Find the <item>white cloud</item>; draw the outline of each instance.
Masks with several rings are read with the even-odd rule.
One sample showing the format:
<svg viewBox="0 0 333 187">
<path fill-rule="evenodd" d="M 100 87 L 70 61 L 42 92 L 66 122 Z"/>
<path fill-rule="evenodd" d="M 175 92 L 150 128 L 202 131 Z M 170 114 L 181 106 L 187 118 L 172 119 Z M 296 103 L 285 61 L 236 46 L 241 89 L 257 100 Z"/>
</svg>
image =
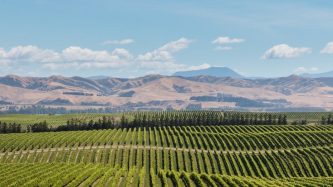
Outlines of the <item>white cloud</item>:
<svg viewBox="0 0 333 187">
<path fill-rule="evenodd" d="M 232 47 L 230 46 L 225 46 L 229 44 L 240 43 L 244 42 L 245 40 L 241 38 L 232 38 L 225 36 L 227 37 L 223 36 L 220 36 L 222 37 L 219 37 L 212 41 L 213 44 L 217 44 L 219 46 L 215 47 L 216 52 L 217 51 L 228 51 L 232 49 Z"/>
<path fill-rule="evenodd" d="M 132 54 L 130 52 L 123 48 L 117 48 L 113 50 L 111 54 L 111 55 L 115 56 L 122 57 L 125 59 L 128 59 L 129 60 L 133 58 Z"/>
<path fill-rule="evenodd" d="M 319 69 L 316 67 L 307 68 L 303 67 L 299 67 L 297 68 L 293 71 L 295 74 L 299 74 L 310 73 L 318 71 Z"/>
<path fill-rule="evenodd" d="M 110 60 L 114 60 L 113 56 L 106 51 L 95 51 L 85 48 L 83 48 L 75 46 L 72 46 L 67 48 L 62 51 L 62 55 L 65 61 L 83 61 L 81 62 L 89 61 L 97 61 L 97 62 Z"/>
<path fill-rule="evenodd" d="M 8 50 L 0 49 L 0 64 L 3 68 L 6 65 L 10 66 L 14 70 L 16 68 L 25 68 L 25 66 L 30 66 L 37 65 L 37 68 L 42 67 L 41 71 L 45 71 L 47 69 L 58 72 L 60 71 L 69 69 L 74 71 L 96 69 L 106 69 L 110 68 L 129 72 L 136 70 L 139 72 L 153 72 L 167 74 L 182 70 L 201 69 L 209 67 L 209 64 L 204 64 L 197 66 L 191 66 L 179 63 L 177 63 L 174 57 L 175 53 L 179 52 L 189 46 L 192 41 L 185 38 L 180 38 L 180 39 L 166 43 L 166 44 L 154 50 L 138 55 L 134 55 L 125 49 L 121 48 L 117 48 L 112 51 L 100 50 L 94 50 L 77 46 L 70 46 L 60 51 L 56 51 L 45 49 L 30 45 L 26 46 L 18 46 Z"/>
<path fill-rule="evenodd" d="M 52 69 L 52 70 L 62 68 L 74 68 L 81 69 L 96 68 L 119 67 L 124 65 L 133 58 L 131 54 L 125 49 L 118 48 L 111 52 L 105 51 L 95 51 L 90 49 L 73 46 L 69 47 L 65 49 L 60 52 L 56 52 L 52 50 L 37 48 L 39 47 L 28 45 L 30 46 L 18 46 L 11 49 L 7 51 L 0 49 L 0 59 L 1 65 L 7 64 L 8 65 L 13 65 L 29 63 L 43 63 L 42 67 Z"/>
<path fill-rule="evenodd" d="M 117 40 L 108 40 L 103 42 L 102 44 L 105 45 L 124 45 L 134 43 L 134 40 L 130 38 L 125 38 L 127 39 Z"/>
<path fill-rule="evenodd" d="M 286 44 L 278 44 L 280 45 L 276 45 L 266 51 L 262 57 L 264 59 L 282 59 L 293 58 L 301 56 L 305 54 L 311 53 L 311 49 L 309 48 L 303 47 L 299 48 L 295 47 L 292 47 Z"/>
<path fill-rule="evenodd" d="M 9 65 L 8 64 L 7 60 L 5 59 L 4 58 L 6 54 L 5 50 L 2 48 L 0 48 L 0 66 L 3 66 L 1 67 L 5 66 Z"/>
<path fill-rule="evenodd" d="M 236 43 L 241 43 L 245 41 L 245 40 L 241 38 L 237 38 L 223 37 L 219 37 L 217 38 L 213 41 L 211 42 L 214 44 L 222 45 Z"/>
<path fill-rule="evenodd" d="M 155 64 L 158 65 L 162 63 L 166 63 L 173 66 L 173 65 L 170 63 L 174 61 L 173 56 L 173 54 L 183 49 L 187 48 L 192 41 L 188 39 L 184 38 L 180 38 L 179 40 L 173 41 L 170 42 L 155 50 L 142 54 L 137 57 L 137 61 L 142 65 L 144 66 L 148 65 L 150 66 Z"/>
<path fill-rule="evenodd" d="M 2 48 L 0 48 L 0 58 L 4 58 L 4 57 L 6 54 L 5 50 Z"/>
<path fill-rule="evenodd" d="M 326 54 L 333 54 L 333 42 L 331 42 L 327 43 L 327 44 L 321 51 L 321 53 Z"/>
<path fill-rule="evenodd" d="M 211 67 L 210 65 L 206 63 L 196 66 L 189 66 L 184 64 L 178 63 L 176 63 L 174 57 L 174 53 L 178 52 L 188 47 L 192 40 L 190 40 L 185 38 L 181 38 L 179 39 L 168 43 L 155 50 L 153 50 L 144 54 L 138 55 L 137 59 L 136 57 L 136 62 L 139 66 L 139 68 L 146 69 L 147 69 L 149 73 L 173 73 L 177 71 L 194 70 L 205 69 Z"/>
<path fill-rule="evenodd" d="M 35 62 L 50 62 L 54 61 L 59 60 L 59 55 L 55 52 L 51 50 L 47 49 L 42 49 L 35 46 L 29 45 L 27 46 L 19 46 L 11 48 L 9 51 L 2 50 L 0 53 L 0 58 L 3 60 L 12 61 L 16 61 Z"/>
<path fill-rule="evenodd" d="M 212 66 L 209 64 L 205 63 L 197 66 L 191 66 L 186 69 L 187 70 L 198 70 L 210 68 Z"/>
<path fill-rule="evenodd" d="M 69 61 L 90 62 L 107 62 L 111 63 L 116 62 L 122 59 L 126 60 L 131 58 L 132 57 L 130 53 L 125 49 L 118 49 L 118 48 L 111 52 L 111 53 L 107 51 L 94 51 L 90 49 L 78 47 L 77 46 L 73 46 L 67 48 L 62 51 L 62 57 L 63 57 L 65 61 Z"/>
<path fill-rule="evenodd" d="M 158 50 L 163 51 L 167 51 L 171 53 L 174 53 L 179 51 L 188 47 L 188 45 L 193 41 L 185 38 L 181 38 L 175 41 L 172 41 L 159 48 Z"/>
<path fill-rule="evenodd" d="M 90 49 L 78 47 L 77 46 L 73 46 L 67 48 L 63 50 L 61 54 L 62 58 L 65 63 L 53 63 L 45 64 L 44 67 L 49 68 L 54 70 L 55 69 L 65 67 L 74 67 L 78 69 L 100 68 L 118 68 L 126 65 L 133 57 L 126 49 L 118 48 L 112 51 L 111 53 L 107 51 L 95 51 Z"/>
</svg>

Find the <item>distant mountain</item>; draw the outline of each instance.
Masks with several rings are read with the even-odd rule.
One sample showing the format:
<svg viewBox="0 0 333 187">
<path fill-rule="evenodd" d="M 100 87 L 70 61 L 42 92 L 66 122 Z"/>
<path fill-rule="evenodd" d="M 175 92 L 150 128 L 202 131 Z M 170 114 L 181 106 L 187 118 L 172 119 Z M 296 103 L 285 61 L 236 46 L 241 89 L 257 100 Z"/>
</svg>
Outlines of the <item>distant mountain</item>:
<svg viewBox="0 0 333 187">
<path fill-rule="evenodd" d="M 244 77 L 231 69 L 226 67 L 209 67 L 211 68 L 204 69 L 187 71 L 183 71 L 177 72 L 173 74 L 174 76 L 191 77 L 203 75 L 205 75 L 217 77 L 227 77 L 238 78 L 242 78 Z"/>
<path fill-rule="evenodd" d="M 320 73 L 316 74 L 310 74 L 308 73 L 300 75 L 304 77 L 316 78 L 329 77 L 333 77 L 333 71 L 329 71 L 329 72 Z"/>
<path fill-rule="evenodd" d="M 87 79 L 97 80 L 109 78 L 108 76 L 90 76 L 92 77 L 87 77 Z"/>
</svg>

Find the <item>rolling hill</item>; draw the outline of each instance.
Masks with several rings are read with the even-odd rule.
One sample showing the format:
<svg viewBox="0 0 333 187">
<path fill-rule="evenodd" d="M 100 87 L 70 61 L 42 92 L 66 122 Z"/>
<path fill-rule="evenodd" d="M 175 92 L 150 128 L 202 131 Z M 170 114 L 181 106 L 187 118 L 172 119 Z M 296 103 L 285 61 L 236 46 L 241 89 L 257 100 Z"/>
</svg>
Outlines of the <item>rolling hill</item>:
<svg viewBox="0 0 333 187">
<path fill-rule="evenodd" d="M 60 106 L 70 108 L 112 107 L 124 110 L 153 109 L 210 109 L 214 108 L 221 109 L 243 109 L 266 110 L 283 110 L 292 108 L 296 108 L 302 110 L 315 108 L 319 110 L 329 110 L 333 108 L 333 78 L 311 78 L 293 75 L 287 77 L 273 78 L 250 79 L 244 78 L 222 77 L 203 75 L 188 77 L 153 75 L 149 75 L 142 77 L 128 79 L 126 78 L 114 78 L 106 77 L 99 79 L 76 77 L 53 76 L 49 77 L 22 77 L 13 75 L 9 75 L 4 77 L 0 77 L 0 106 L 9 106 L 42 105 L 54 107 Z"/>
</svg>

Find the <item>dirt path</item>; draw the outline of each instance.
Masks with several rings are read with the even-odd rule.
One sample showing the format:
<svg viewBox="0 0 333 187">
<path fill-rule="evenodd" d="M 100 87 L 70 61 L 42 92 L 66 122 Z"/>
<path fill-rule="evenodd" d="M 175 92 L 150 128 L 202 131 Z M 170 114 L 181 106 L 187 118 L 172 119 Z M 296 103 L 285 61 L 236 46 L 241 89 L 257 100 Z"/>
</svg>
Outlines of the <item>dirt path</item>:
<svg viewBox="0 0 333 187">
<path fill-rule="evenodd" d="M 167 147 L 154 146 L 134 145 L 100 145 L 98 146 L 88 146 L 70 147 L 50 148 L 40 149 L 26 150 L 11 152 L 7 152 L 7 156 L 8 155 L 16 155 L 29 153 L 29 154 L 33 153 L 48 152 L 65 151 L 74 150 L 83 150 L 104 149 L 147 149 L 152 150 L 150 149 L 159 150 L 170 150 L 175 151 L 180 150 L 178 151 L 195 152 L 215 152 L 219 154 L 222 153 L 254 153 L 263 153 L 268 152 L 268 153 L 281 151 L 286 150 L 302 150 L 308 148 L 332 148 L 332 145 L 322 146 L 312 146 L 301 148 L 288 148 L 280 149 L 258 150 L 218 150 L 212 151 L 214 150 L 200 149 L 183 148 Z M 0 153 L 0 156 L 4 156 L 6 153 Z"/>
</svg>

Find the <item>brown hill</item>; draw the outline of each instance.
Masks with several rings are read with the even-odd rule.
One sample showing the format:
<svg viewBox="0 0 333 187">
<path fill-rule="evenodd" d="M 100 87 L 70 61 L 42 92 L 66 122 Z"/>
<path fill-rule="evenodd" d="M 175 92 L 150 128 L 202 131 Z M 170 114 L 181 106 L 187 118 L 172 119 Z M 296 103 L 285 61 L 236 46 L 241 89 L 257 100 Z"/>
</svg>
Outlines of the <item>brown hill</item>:
<svg viewBox="0 0 333 187">
<path fill-rule="evenodd" d="M 255 108 L 259 109 L 264 108 L 313 107 L 328 109 L 333 107 L 333 78 L 307 78 L 293 75 L 288 77 L 260 79 L 254 79 L 204 76 L 188 77 L 163 76 L 159 75 L 150 75 L 142 77 L 129 79 L 119 78 L 110 78 L 93 79 L 78 77 L 65 77 L 61 76 L 41 77 L 22 77 L 13 75 L 9 75 L 4 77 L 0 77 L 0 99 L 1 103 L 12 103 L 15 105 L 32 105 L 36 104 L 51 105 L 65 105 L 87 107 L 95 106 L 131 107 L 144 108 L 151 107 L 184 109 L 189 106 L 198 105 L 204 108 Z"/>
</svg>

